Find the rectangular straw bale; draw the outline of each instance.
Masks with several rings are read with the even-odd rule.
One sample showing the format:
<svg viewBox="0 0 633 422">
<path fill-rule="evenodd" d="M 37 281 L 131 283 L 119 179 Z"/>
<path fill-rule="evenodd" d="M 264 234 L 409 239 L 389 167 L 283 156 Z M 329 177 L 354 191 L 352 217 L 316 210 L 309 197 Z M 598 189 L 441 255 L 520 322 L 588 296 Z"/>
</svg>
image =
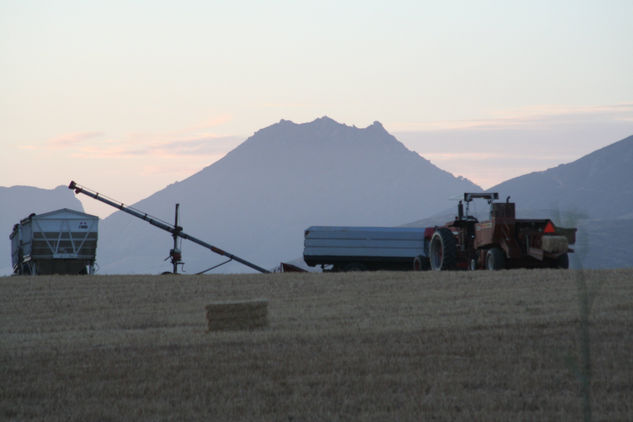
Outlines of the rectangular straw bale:
<svg viewBox="0 0 633 422">
<path fill-rule="evenodd" d="M 568 251 L 568 239 L 564 236 L 548 236 L 542 236 L 542 249 L 547 252 L 554 253 L 560 253 Z"/>
<path fill-rule="evenodd" d="M 224 330 L 232 330 L 253 329 L 263 327 L 267 325 L 267 300 L 259 299 L 258 300 L 242 301 L 217 302 L 209 304 L 205 308 L 209 331 Z"/>
</svg>

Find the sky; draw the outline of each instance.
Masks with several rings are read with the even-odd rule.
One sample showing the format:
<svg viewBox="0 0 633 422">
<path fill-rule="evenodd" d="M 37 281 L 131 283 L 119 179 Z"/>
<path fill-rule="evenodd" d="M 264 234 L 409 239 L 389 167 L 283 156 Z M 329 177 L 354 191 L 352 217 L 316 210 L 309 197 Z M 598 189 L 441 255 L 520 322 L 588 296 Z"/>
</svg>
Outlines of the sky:
<svg viewBox="0 0 633 422">
<path fill-rule="evenodd" d="M 566 163 L 633 134 L 633 1 L 418 1 L 145 1 L 65 1 L 0 0 L 0 186 L 30 185 L 49 189 L 73 180 L 129 205 L 212 164 L 255 132 L 284 118 L 301 124 L 326 115 L 343 124 L 365 127 L 377 120 L 408 147 L 444 169 L 487 188 L 512 177 Z M 104 217 L 116 210 L 82 196 L 85 211 Z"/>
</svg>

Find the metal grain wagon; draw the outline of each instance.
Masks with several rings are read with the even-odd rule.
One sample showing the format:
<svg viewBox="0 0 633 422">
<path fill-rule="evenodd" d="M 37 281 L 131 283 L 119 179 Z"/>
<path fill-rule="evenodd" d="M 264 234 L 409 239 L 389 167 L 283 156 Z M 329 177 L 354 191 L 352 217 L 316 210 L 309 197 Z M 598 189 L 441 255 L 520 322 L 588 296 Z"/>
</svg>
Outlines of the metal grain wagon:
<svg viewBox="0 0 633 422">
<path fill-rule="evenodd" d="M 310 266 L 319 265 L 332 271 L 392 270 L 420 270 L 427 269 L 429 264 L 428 255 L 428 240 L 424 238 L 432 234 L 432 229 L 396 227 L 352 227 L 330 226 L 312 226 L 305 230 L 304 237 L 304 261 Z"/>
<path fill-rule="evenodd" d="M 94 274 L 98 233 L 98 217 L 70 209 L 64 208 L 42 214 L 32 214 L 15 224 L 10 235 L 12 256 L 12 263 L 14 274 Z"/>
</svg>

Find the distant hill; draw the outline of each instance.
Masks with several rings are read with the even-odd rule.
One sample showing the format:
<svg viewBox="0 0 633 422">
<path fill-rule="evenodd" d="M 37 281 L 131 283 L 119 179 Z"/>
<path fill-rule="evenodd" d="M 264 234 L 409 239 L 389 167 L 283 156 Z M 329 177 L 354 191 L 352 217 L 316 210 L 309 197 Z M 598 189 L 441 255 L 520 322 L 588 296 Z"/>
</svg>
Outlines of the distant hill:
<svg viewBox="0 0 633 422">
<path fill-rule="evenodd" d="M 581 265 L 586 268 L 604 268 L 633 267 L 633 247 L 631 241 L 633 237 L 633 135 L 582 157 L 576 161 L 540 172 L 531 173 L 509 180 L 490 189 L 499 192 L 504 198 L 509 194 L 518 205 L 519 215 L 529 217 L 524 213 L 530 210 L 540 210 L 539 213 L 568 224 L 575 222 L 578 228 L 577 252 L 571 262 L 574 267 Z"/>
<path fill-rule="evenodd" d="M 377 122 L 363 129 L 340 124 L 326 116 L 309 123 L 299 124 L 284 120 L 260 130 L 220 160 L 187 179 L 169 186 L 133 206 L 169 221 L 173 221 L 174 203 L 180 203 L 184 231 L 266 268 L 272 268 L 283 260 L 294 259 L 302 254 L 304 230 L 311 225 L 397 225 L 438 211 L 450 204 L 445 198 L 467 191 L 481 191 L 480 186 L 440 169 L 416 153 L 409 150 Z M 153 273 L 171 269 L 164 261 L 171 246 L 170 235 L 120 211 L 104 220 L 100 226 L 99 263 L 102 273 Z M 201 270 L 223 260 L 218 256 L 184 240 L 183 249 L 186 270 L 193 272 Z M 222 271 L 247 271 L 247 267 L 238 264 L 224 267 Z"/>
<path fill-rule="evenodd" d="M 594 268 L 608 268 L 633 267 L 633 248 L 630 243 L 633 238 L 633 135 L 587 155 L 573 162 L 543 171 L 535 172 L 511 179 L 489 189 L 492 192 L 499 192 L 502 200 L 511 195 L 511 200 L 517 204 L 517 218 L 551 218 L 558 224 L 578 227 L 578 241 L 575 247 L 576 253 L 572 254 L 571 265 L 575 267 Z M 423 227 L 446 223 L 454 217 L 456 209 L 446 209 L 430 217 L 412 222 L 406 225 Z M 483 201 L 476 209 L 478 218 L 486 219 L 487 205 Z"/>
<path fill-rule="evenodd" d="M 0 187 L 0 234 L 4 240 L 0 242 L 0 275 L 12 274 L 9 236 L 15 224 L 32 213 L 38 214 L 63 208 L 68 208 L 84 212 L 81 203 L 66 186 L 60 186 L 49 190 L 26 186 L 15 186 L 11 187 Z"/>
<path fill-rule="evenodd" d="M 504 199 L 508 194 L 524 209 L 553 209 L 563 213 L 582 214 L 588 218 L 605 219 L 629 217 L 633 219 L 633 135 L 587 155 L 571 163 L 565 164 L 543 171 L 530 173 L 504 182 L 491 188 L 490 191 L 497 191 Z"/>
</svg>

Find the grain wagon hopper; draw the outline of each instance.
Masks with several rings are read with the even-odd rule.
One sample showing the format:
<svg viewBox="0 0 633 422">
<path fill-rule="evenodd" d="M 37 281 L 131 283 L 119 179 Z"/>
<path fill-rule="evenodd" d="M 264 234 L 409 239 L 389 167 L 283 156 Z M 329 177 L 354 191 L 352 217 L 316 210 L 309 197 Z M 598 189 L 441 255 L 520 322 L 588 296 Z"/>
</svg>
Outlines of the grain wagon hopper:
<svg viewBox="0 0 633 422">
<path fill-rule="evenodd" d="M 355 227 L 333 226 L 311 226 L 304 231 L 304 260 L 308 266 L 320 266 L 325 270 L 326 265 L 330 271 L 402 270 L 424 270 L 429 268 L 428 249 L 428 240 L 433 232 L 433 228 L 387 227 Z"/>
<path fill-rule="evenodd" d="M 41 214 L 32 214 L 15 224 L 10 235 L 12 259 L 12 263 L 14 274 L 93 274 L 95 265 L 98 230 L 98 217 L 70 209 L 65 208 Z"/>
</svg>

